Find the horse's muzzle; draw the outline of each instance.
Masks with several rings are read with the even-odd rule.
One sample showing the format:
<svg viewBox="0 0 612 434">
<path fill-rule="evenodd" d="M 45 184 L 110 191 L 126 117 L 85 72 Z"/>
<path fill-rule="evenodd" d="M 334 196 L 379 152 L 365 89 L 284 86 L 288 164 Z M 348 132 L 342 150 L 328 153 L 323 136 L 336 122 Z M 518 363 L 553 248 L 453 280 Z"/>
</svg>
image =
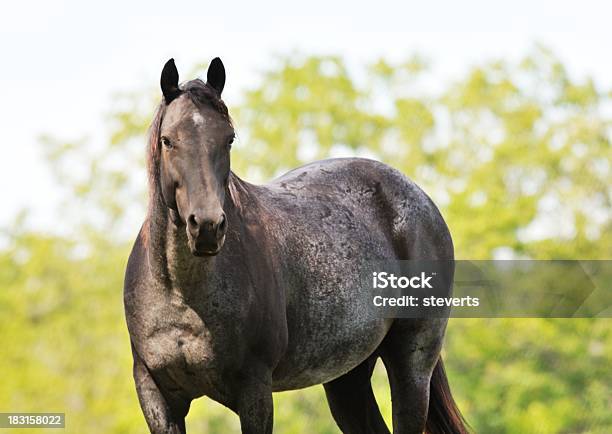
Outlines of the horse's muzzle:
<svg viewBox="0 0 612 434">
<path fill-rule="evenodd" d="M 199 216 L 195 213 L 191 214 L 187 220 L 187 231 L 190 250 L 196 256 L 212 256 L 218 254 L 223 245 L 227 228 L 226 215 L 222 212 L 218 218 L 214 219 Z"/>
</svg>

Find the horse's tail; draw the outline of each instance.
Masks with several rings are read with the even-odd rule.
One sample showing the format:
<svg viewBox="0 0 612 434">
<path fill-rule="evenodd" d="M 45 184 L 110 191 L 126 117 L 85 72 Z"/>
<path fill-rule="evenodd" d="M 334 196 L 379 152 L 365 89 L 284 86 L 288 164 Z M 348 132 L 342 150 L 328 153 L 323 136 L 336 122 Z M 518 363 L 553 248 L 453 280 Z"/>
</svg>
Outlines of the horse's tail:
<svg viewBox="0 0 612 434">
<path fill-rule="evenodd" d="M 441 356 L 434 369 L 430 383 L 430 388 L 429 407 L 425 432 L 428 434 L 469 434 L 468 426 L 457 406 L 452 396 L 444 368 Z"/>
</svg>

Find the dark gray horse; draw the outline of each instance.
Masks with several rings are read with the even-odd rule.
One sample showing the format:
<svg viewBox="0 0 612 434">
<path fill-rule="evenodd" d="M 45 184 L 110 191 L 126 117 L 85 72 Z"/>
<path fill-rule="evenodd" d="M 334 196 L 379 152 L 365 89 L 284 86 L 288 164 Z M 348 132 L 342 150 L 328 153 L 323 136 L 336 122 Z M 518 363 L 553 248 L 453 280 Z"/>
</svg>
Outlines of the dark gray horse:
<svg viewBox="0 0 612 434">
<path fill-rule="evenodd" d="M 445 222 L 428 196 L 399 172 L 379 162 L 363 159 L 336 159 L 317 162 L 292 171 L 263 187 L 244 182 L 230 171 L 230 150 L 235 132 L 221 95 L 225 82 L 225 68 L 218 57 L 209 66 L 206 83 L 196 79 L 179 86 L 178 72 L 172 59 L 166 63 L 161 76 L 163 98 L 151 127 L 148 160 L 150 199 L 148 214 L 131 253 L 125 279 L 124 301 L 134 360 L 134 376 L 140 404 L 152 433 L 185 433 L 185 418 L 192 400 L 205 395 L 238 413 L 243 433 L 270 434 L 273 426 L 272 392 L 323 384 L 333 416 L 343 433 L 388 433 L 371 388 L 370 379 L 376 360 L 381 356 L 389 376 L 393 406 L 393 432 L 398 433 L 464 433 L 466 429 L 451 396 L 439 355 L 447 319 L 382 319 L 367 308 L 359 271 L 368 261 L 384 259 L 453 259 L 453 244 Z"/>
</svg>

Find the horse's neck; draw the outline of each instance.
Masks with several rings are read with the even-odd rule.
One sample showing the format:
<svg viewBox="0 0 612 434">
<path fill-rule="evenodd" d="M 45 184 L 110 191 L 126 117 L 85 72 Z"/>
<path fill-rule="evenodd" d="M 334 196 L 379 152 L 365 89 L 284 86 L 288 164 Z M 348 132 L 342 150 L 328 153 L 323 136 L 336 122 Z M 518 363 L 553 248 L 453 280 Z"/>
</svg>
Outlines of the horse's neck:
<svg viewBox="0 0 612 434">
<path fill-rule="evenodd" d="M 148 256 L 150 268 L 155 279 L 161 282 L 169 289 L 182 292 L 200 288 L 208 282 L 215 270 L 216 257 L 196 257 L 189 251 L 186 229 L 184 225 L 176 225 L 172 220 L 169 210 L 161 198 L 161 193 L 152 196 L 147 222 L 148 228 Z M 226 193 L 226 202 L 225 211 L 228 218 L 228 233 L 226 237 L 231 236 L 230 231 L 237 229 L 238 221 L 240 197 L 245 191 L 245 184 L 232 174 Z"/>
<path fill-rule="evenodd" d="M 169 291 L 184 291 L 192 287 L 198 282 L 204 281 L 206 277 L 206 271 L 210 269 L 211 262 L 209 258 L 197 258 L 192 255 L 188 247 L 186 231 L 184 225 L 175 225 L 172 220 L 169 211 L 161 201 L 157 200 L 156 203 L 151 204 L 147 221 L 147 247 L 149 267 L 153 278 Z"/>
</svg>

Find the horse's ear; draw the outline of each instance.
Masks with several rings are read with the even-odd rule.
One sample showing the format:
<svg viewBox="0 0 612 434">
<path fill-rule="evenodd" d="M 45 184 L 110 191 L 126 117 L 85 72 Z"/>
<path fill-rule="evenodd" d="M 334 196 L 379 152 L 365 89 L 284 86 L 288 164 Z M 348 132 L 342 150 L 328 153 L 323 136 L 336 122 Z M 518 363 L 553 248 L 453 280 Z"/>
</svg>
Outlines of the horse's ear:
<svg viewBox="0 0 612 434">
<path fill-rule="evenodd" d="M 179 77 L 177 69 L 173 57 L 166 62 L 162 71 L 160 82 L 161 87 L 164 98 L 167 105 L 181 93 L 178 86 Z"/>
<path fill-rule="evenodd" d="M 216 90 L 220 96 L 223 90 L 226 78 L 225 69 L 223 64 L 220 58 L 218 56 L 212 60 L 207 73 L 207 84 Z"/>
</svg>

